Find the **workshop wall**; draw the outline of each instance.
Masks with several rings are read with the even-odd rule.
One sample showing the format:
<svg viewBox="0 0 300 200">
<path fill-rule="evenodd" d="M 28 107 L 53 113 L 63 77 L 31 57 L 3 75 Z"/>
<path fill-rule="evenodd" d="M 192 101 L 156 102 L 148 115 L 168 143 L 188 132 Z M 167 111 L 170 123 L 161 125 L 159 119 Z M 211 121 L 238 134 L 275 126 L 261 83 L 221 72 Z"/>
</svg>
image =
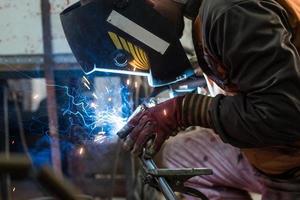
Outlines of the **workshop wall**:
<svg viewBox="0 0 300 200">
<path fill-rule="evenodd" d="M 0 34 L 0 70 L 3 71 L 7 70 L 13 73 L 18 73 L 19 69 L 27 69 L 23 64 L 37 61 L 34 56 L 43 54 L 43 42 L 42 23 L 41 0 L 0 0 L 0 25 L 1 29 Z M 24 111 L 35 111 L 38 107 L 41 101 L 46 98 L 46 92 L 45 81 L 43 78 L 33 79 L 27 77 L 23 77 L 26 79 L 14 80 L 9 81 L 11 88 L 16 88 L 17 92 L 27 91 L 22 94 L 24 99 L 23 104 Z M 69 5 L 78 1 L 76 0 L 50 0 L 51 32 L 52 30 L 52 44 L 53 54 L 66 54 L 70 55 L 71 51 L 68 45 L 64 35 L 59 17 L 60 12 Z M 22 67 L 11 66 L 10 63 L 18 63 Z M 28 56 L 26 57 L 17 57 L 19 56 Z M 37 68 L 40 68 L 37 63 Z M 26 91 L 22 89 L 27 88 Z"/>
<path fill-rule="evenodd" d="M 0 25 L 1 29 L 0 34 L 0 55 L 16 55 L 39 54 L 43 54 L 42 28 L 41 9 L 41 0 L 0 0 Z M 63 33 L 59 18 L 59 13 L 68 5 L 78 1 L 76 0 L 51 0 L 51 9 L 52 39 L 53 53 L 71 53 L 70 49 L 68 46 Z"/>
</svg>

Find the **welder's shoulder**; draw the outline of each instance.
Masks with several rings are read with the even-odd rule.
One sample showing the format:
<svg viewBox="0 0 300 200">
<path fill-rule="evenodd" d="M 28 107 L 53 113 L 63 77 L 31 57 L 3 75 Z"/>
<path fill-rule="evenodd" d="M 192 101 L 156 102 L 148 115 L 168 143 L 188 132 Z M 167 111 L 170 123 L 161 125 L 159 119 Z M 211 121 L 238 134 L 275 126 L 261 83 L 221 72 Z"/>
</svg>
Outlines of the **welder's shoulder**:
<svg viewBox="0 0 300 200">
<path fill-rule="evenodd" d="M 220 16 L 230 10 L 234 7 L 240 4 L 242 4 L 248 2 L 258 2 L 255 0 L 203 0 L 200 10 L 200 15 L 207 20 L 215 20 Z"/>
</svg>

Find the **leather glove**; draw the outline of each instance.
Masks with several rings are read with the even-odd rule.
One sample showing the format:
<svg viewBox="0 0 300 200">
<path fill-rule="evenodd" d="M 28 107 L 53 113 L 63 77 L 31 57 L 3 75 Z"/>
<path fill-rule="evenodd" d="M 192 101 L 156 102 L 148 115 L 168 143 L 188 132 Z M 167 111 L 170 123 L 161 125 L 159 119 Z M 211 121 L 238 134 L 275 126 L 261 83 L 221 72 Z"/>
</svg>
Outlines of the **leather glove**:
<svg viewBox="0 0 300 200">
<path fill-rule="evenodd" d="M 129 150 L 136 155 L 140 155 L 147 142 L 151 140 L 151 145 L 146 148 L 146 155 L 151 156 L 155 155 L 160 149 L 165 140 L 166 140 L 171 136 L 175 136 L 182 126 L 181 121 L 181 106 L 183 97 L 178 97 L 171 99 L 157 105 L 155 107 L 147 108 L 142 112 L 139 113 L 134 117 L 127 123 L 127 127 L 132 127 L 132 130 L 125 140 L 124 145 L 125 149 Z"/>
<path fill-rule="evenodd" d="M 126 126 L 117 133 L 120 138 L 125 139 L 124 145 L 125 149 L 130 150 L 135 154 L 138 155 L 142 153 L 143 148 L 147 146 L 146 151 L 146 156 L 152 156 L 159 151 L 163 143 L 171 136 L 175 136 L 180 130 L 184 130 L 184 128 L 191 126 L 199 126 L 208 128 L 212 128 L 212 124 L 209 112 L 211 103 L 214 98 L 198 94 L 186 94 L 188 95 L 176 97 L 150 108 L 145 108 L 143 112 L 138 112 L 126 125 Z M 152 142 L 151 145 L 147 144 L 148 140 Z"/>
</svg>

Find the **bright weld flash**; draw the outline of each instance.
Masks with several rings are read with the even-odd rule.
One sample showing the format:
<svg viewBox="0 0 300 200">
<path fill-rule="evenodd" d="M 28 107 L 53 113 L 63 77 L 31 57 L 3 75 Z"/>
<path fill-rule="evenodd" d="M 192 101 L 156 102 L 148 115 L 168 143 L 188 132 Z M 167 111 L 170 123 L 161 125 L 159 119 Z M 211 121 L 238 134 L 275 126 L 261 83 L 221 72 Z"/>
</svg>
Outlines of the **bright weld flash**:
<svg viewBox="0 0 300 200">
<path fill-rule="evenodd" d="M 98 107 L 97 104 L 96 105 L 93 101 L 90 106 L 95 109 Z"/>
<path fill-rule="evenodd" d="M 14 193 L 16 189 L 14 186 L 12 190 Z"/>
<path fill-rule="evenodd" d="M 102 131 L 98 133 L 99 134 L 95 136 L 94 141 L 95 143 L 99 143 L 99 144 L 104 142 L 104 141 L 106 137 L 105 133 L 106 132 Z"/>
<path fill-rule="evenodd" d="M 109 87 L 104 87 L 105 90 L 98 94 L 99 93 L 94 92 L 94 86 L 89 84 L 89 83 L 85 77 L 82 77 L 81 84 L 82 87 L 85 87 L 91 90 L 92 101 L 86 98 L 82 98 L 81 94 L 73 93 L 77 96 L 70 94 L 68 86 L 64 86 L 54 85 L 57 87 L 62 88 L 67 91 L 65 92 L 69 99 L 67 106 L 63 111 L 63 115 L 70 114 L 78 116 L 89 133 L 93 134 L 95 142 L 101 143 L 105 141 L 109 136 L 113 136 L 126 124 L 127 118 L 131 111 L 128 107 L 129 105 L 125 97 L 120 103 L 117 98 L 116 102 L 112 98 L 116 95 L 127 96 L 127 91 L 124 86 L 125 84 L 120 85 L 117 91 Z M 105 136 L 101 135 L 95 135 L 94 134 L 98 128 L 106 129 L 104 130 Z M 80 155 L 85 153 L 85 149 L 77 147 L 76 152 L 79 156 Z M 74 106 L 77 109 L 73 109 Z"/>
<path fill-rule="evenodd" d="M 129 85 L 130 85 L 130 79 L 127 79 L 126 84 Z"/>
<path fill-rule="evenodd" d="M 95 125 L 99 127 L 103 126 L 103 124 L 107 124 L 107 123 L 111 125 L 112 129 L 110 132 L 115 133 L 119 131 L 126 123 L 127 120 L 121 116 L 120 116 L 118 111 L 114 109 L 111 110 L 101 111 L 100 111 L 96 113 L 96 121 Z M 102 130 L 101 132 L 103 132 Z"/>
</svg>

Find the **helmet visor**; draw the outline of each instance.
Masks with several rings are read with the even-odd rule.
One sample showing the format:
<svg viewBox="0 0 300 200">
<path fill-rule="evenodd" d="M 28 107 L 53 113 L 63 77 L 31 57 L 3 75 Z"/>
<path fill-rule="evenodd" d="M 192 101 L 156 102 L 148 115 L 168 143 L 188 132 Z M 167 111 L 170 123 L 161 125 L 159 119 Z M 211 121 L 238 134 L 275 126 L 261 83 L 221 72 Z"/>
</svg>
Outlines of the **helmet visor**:
<svg viewBox="0 0 300 200">
<path fill-rule="evenodd" d="M 87 74 L 97 71 L 99 71 L 128 74 L 132 74 L 148 76 L 150 85 L 155 87 L 165 85 L 179 81 L 193 75 L 193 69 L 177 36 L 175 27 L 168 21 L 142 0 L 96 0 L 84 5 L 79 2 L 74 4 L 66 9 L 61 13 L 61 20 L 66 37 L 73 53 L 80 65 Z"/>
</svg>

